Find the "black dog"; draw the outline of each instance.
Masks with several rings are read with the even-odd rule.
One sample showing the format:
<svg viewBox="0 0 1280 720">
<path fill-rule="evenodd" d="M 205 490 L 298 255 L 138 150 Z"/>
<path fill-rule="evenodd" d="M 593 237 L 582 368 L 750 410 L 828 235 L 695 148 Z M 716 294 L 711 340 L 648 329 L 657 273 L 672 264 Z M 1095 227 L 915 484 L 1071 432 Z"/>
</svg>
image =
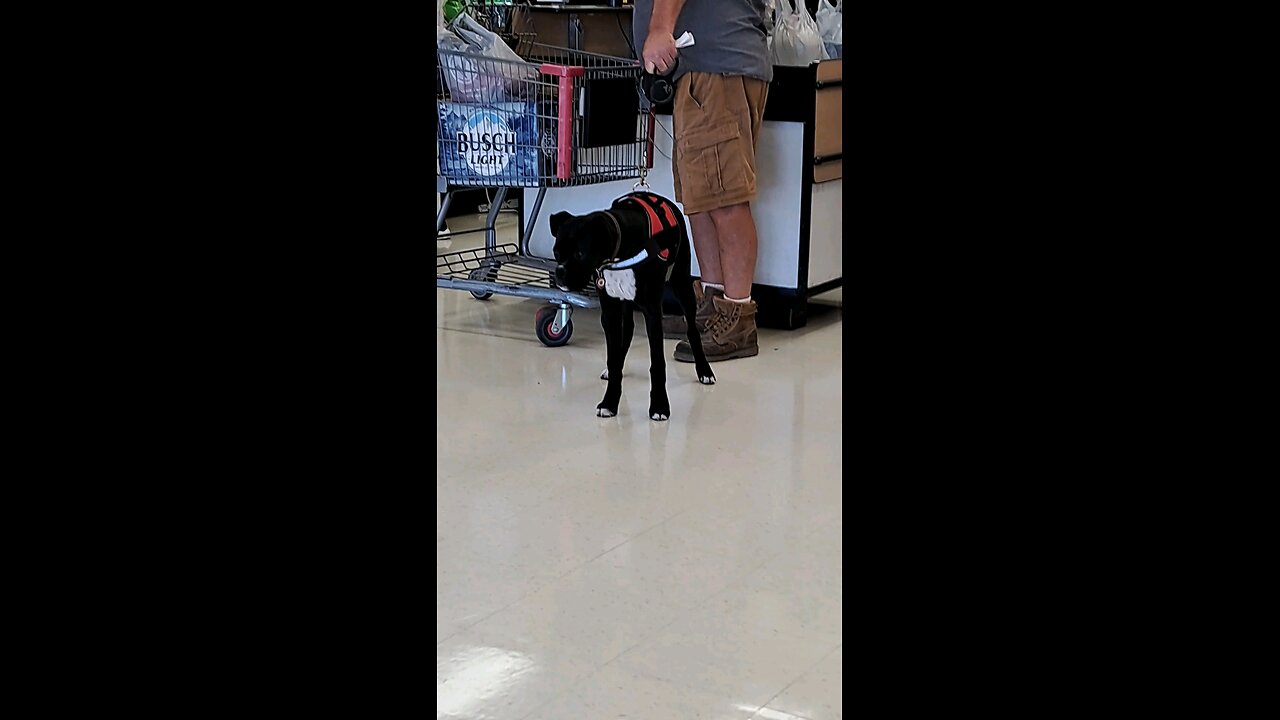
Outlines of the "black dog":
<svg viewBox="0 0 1280 720">
<path fill-rule="evenodd" d="M 652 193 L 636 192 L 617 199 L 609 209 L 578 217 L 563 211 L 550 216 L 550 229 L 555 238 L 556 282 L 562 289 L 577 292 L 592 284 L 599 292 L 602 325 L 606 336 L 606 371 L 601 377 L 608 380 L 606 392 L 596 411 L 600 417 L 616 416 L 621 395 L 622 368 L 634 331 L 633 309 L 639 308 L 644 314 L 651 353 L 651 388 L 649 414 L 653 421 L 668 420 L 670 409 L 666 386 L 661 307 L 665 285 L 669 282 L 686 318 L 698 379 L 703 384 L 715 384 L 715 377 L 705 356 L 695 321 L 696 300 L 692 286 L 690 241 L 682 214 L 672 201 Z"/>
</svg>

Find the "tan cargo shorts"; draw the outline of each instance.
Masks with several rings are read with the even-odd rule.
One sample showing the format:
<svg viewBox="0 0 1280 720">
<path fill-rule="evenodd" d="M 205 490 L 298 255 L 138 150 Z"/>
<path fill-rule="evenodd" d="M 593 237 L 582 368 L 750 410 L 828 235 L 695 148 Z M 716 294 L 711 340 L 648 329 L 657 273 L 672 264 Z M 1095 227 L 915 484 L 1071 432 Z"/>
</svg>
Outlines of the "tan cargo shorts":
<svg viewBox="0 0 1280 720">
<path fill-rule="evenodd" d="M 673 115 L 675 146 L 672 154 L 675 197 L 684 207 L 684 213 L 691 215 L 754 200 L 757 194 L 756 151 L 769 84 L 763 80 L 742 76 L 697 72 L 689 72 L 677 81 Z"/>
</svg>

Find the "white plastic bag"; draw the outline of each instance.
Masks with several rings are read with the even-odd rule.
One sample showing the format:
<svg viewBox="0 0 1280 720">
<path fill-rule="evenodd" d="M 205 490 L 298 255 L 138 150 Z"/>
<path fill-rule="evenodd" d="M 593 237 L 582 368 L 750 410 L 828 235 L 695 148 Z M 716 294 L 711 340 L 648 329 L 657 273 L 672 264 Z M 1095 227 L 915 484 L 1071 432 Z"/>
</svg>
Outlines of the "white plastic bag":
<svg viewBox="0 0 1280 720">
<path fill-rule="evenodd" d="M 808 11 L 804 0 L 795 0 L 796 6 L 796 12 L 801 15 L 801 19 L 813 33 L 817 34 L 821 43 L 821 32 L 815 19 Z M 817 60 L 825 60 L 830 59 L 825 44 L 820 44 L 820 54 Z"/>
<path fill-rule="evenodd" d="M 816 22 L 825 48 L 830 58 L 837 58 L 842 56 L 842 4 L 843 0 L 839 0 L 840 6 L 831 5 L 830 0 L 821 0 L 816 15 Z"/>
<path fill-rule="evenodd" d="M 491 74 L 483 57 L 477 54 L 474 48 L 450 30 L 441 28 L 437 32 L 438 61 L 445 78 L 450 97 L 455 101 L 475 103 L 503 101 L 507 95 L 506 88 L 508 83 L 505 78 Z"/>
<path fill-rule="evenodd" d="M 460 13 L 451 24 L 452 29 L 437 29 L 437 49 L 463 54 L 442 54 L 438 57 L 452 97 L 455 101 L 478 103 L 506 102 L 526 95 L 532 84 L 526 81 L 536 79 L 537 73 L 498 36 L 482 26 L 465 13 Z"/>
<path fill-rule="evenodd" d="M 797 0 L 794 10 L 787 0 L 779 0 L 779 9 L 774 34 L 770 43 L 774 64 L 788 66 L 806 66 L 814 62 L 828 58 L 817 24 L 809 13 L 802 0 Z"/>
<path fill-rule="evenodd" d="M 454 19 L 453 28 L 455 33 L 464 40 L 471 44 L 484 56 L 501 60 L 523 63 L 523 59 L 517 54 L 496 34 L 486 28 L 464 11 Z"/>
<path fill-rule="evenodd" d="M 818 8 L 816 12 L 815 18 L 821 32 L 825 36 L 828 31 L 829 18 L 834 15 L 838 18 L 841 14 L 835 5 L 829 0 L 819 0 Z"/>
</svg>

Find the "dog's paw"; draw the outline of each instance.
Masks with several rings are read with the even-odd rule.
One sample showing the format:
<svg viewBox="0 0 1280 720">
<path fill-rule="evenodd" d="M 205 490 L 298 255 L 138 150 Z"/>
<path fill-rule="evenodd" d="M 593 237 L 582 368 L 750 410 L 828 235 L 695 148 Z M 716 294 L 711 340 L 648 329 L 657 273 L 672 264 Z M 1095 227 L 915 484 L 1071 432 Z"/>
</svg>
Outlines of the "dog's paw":
<svg viewBox="0 0 1280 720">
<path fill-rule="evenodd" d="M 651 419 L 657 421 L 663 421 L 669 419 L 671 412 L 669 402 L 665 398 L 651 402 L 648 411 Z"/>
<path fill-rule="evenodd" d="M 616 408 L 611 409 L 602 404 L 597 407 L 597 417 L 612 417 L 616 416 L 617 412 Z"/>
<path fill-rule="evenodd" d="M 699 382 L 704 385 L 712 385 L 716 383 L 716 379 L 713 374 L 709 374 L 704 376 L 699 374 Z"/>
</svg>

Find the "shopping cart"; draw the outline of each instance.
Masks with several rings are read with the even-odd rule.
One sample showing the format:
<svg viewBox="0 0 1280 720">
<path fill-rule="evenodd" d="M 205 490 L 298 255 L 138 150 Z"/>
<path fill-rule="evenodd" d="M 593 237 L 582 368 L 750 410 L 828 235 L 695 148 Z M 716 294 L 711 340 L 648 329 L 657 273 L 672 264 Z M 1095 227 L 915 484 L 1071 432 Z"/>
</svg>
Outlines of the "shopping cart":
<svg viewBox="0 0 1280 720">
<path fill-rule="evenodd" d="M 572 335 L 572 308 L 596 308 L 600 305 L 594 288 L 578 293 L 560 290 L 554 281 L 555 259 L 531 255 L 530 244 L 547 189 L 640 178 L 652 167 L 653 115 L 641 112 L 636 82 L 642 69 L 634 59 L 614 57 L 534 43 L 528 37 L 506 34 L 504 38 L 519 60 L 506 60 L 460 51 L 439 49 L 437 69 L 438 140 L 440 164 L 436 191 L 447 194 L 438 212 L 437 231 L 443 226 L 455 189 L 486 188 L 495 190 L 483 227 L 472 231 L 450 230 L 451 238 L 469 232 L 485 233 L 484 247 L 437 255 L 437 287 L 465 290 L 481 301 L 497 294 L 546 300 L 549 304 L 535 313 L 535 335 L 546 346 L 566 345 Z M 535 188 L 539 189 L 518 243 L 497 244 L 496 222 L 511 189 Z"/>
</svg>

